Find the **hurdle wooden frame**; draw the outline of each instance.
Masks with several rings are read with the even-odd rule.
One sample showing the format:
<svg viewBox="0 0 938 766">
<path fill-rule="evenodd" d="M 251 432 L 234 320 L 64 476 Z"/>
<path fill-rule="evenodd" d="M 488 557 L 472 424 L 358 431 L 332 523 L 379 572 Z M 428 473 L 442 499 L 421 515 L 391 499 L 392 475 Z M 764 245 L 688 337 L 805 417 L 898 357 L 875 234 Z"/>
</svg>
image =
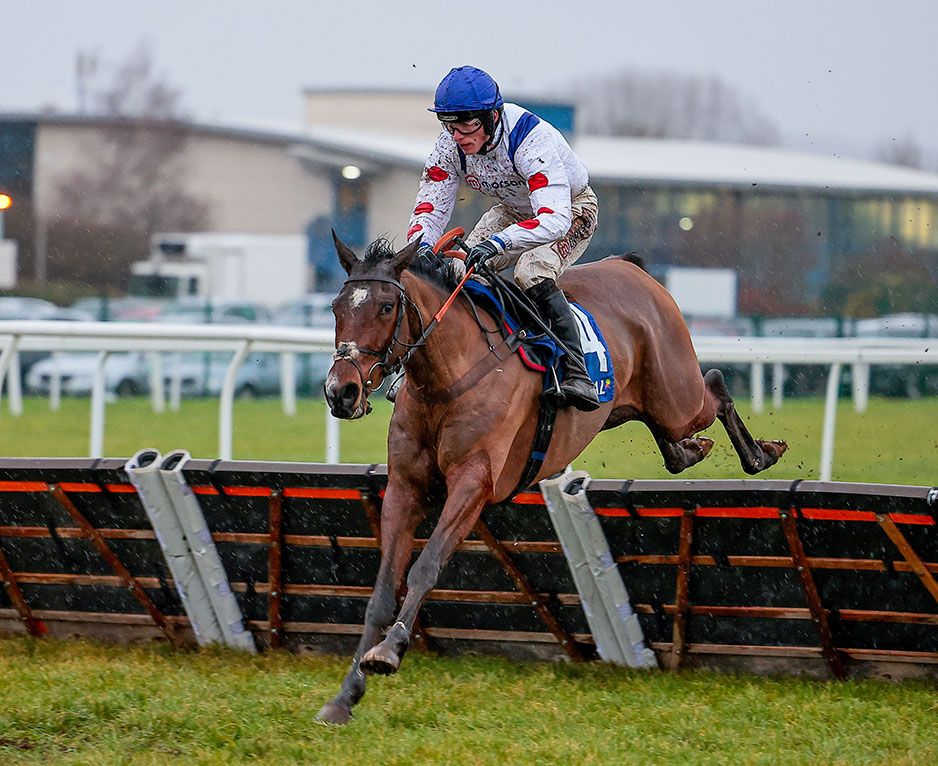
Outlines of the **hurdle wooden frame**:
<svg viewBox="0 0 938 766">
<path fill-rule="evenodd" d="M 593 481 L 587 489 L 650 645 L 666 667 L 724 667 L 773 672 L 795 671 L 838 677 L 867 674 L 938 675 L 938 512 L 934 488 L 791 481 Z M 338 466 L 192 460 L 184 475 L 199 499 L 251 630 L 261 645 L 346 650 L 358 637 L 380 547 L 380 503 L 387 477 L 384 465 Z M 158 564 L 156 540 L 119 460 L 0 459 L 0 570 L 8 603 L 0 604 L 0 630 L 53 635 L 79 634 L 127 640 L 160 636 L 190 642 L 187 622 Z M 591 636 L 540 494 L 526 491 L 509 503 L 487 509 L 475 534 L 463 543 L 421 612 L 419 633 L 438 651 L 497 650 L 513 656 L 591 657 Z M 418 530 L 417 551 L 423 548 L 434 514 Z M 105 560 L 102 545 L 111 551 L 120 568 Z"/>
</svg>

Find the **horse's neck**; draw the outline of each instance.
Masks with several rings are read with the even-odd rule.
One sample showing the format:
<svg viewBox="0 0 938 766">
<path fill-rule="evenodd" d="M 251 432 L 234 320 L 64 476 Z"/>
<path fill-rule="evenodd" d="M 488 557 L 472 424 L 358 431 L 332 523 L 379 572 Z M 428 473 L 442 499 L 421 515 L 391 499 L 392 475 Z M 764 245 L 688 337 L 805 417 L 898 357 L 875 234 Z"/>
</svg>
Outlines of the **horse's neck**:
<svg viewBox="0 0 938 766">
<path fill-rule="evenodd" d="M 427 338 L 426 343 L 415 351 L 407 365 L 407 373 L 410 380 L 419 388 L 428 391 L 439 391 L 463 376 L 489 351 L 486 344 L 482 342 L 479 327 L 458 298 Z M 402 281 L 410 298 L 419 309 L 424 326 L 428 325 L 451 294 L 424 280 L 405 271 Z M 416 340 L 420 331 L 420 327 L 412 327 L 412 341 Z"/>
</svg>

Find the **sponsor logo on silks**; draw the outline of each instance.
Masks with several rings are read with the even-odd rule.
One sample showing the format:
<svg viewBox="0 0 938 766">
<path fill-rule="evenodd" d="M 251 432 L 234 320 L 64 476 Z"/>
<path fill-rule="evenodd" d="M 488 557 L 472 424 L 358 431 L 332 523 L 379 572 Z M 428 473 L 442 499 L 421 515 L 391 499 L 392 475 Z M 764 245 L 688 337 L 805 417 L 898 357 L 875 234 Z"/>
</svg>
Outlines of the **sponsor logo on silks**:
<svg viewBox="0 0 938 766">
<path fill-rule="evenodd" d="M 474 173 L 470 173 L 465 176 L 465 184 L 476 191 L 479 191 L 490 196 L 497 196 L 493 193 L 502 190 L 510 190 L 514 187 L 522 187 L 524 183 L 523 179 L 517 178 L 513 179 L 509 178 L 500 180 L 496 179 L 483 179 Z"/>
</svg>

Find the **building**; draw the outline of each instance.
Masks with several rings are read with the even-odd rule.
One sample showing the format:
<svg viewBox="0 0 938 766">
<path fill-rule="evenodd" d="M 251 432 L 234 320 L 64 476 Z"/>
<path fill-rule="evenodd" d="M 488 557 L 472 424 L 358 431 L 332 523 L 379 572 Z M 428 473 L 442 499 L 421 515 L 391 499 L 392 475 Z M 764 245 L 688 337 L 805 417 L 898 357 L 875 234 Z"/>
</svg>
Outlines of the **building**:
<svg viewBox="0 0 938 766">
<path fill-rule="evenodd" d="M 646 139 L 604 138 L 576 135 L 572 109 L 559 103 L 522 101 L 563 129 L 590 169 L 592 183 L 600 199 L 600 224 L 586 259 L 635 250 L 653 264 L 732 267 L 739 270 L 742 310 L 796 314 L 814 304 L 853 262 L 890 249 L 914 259 L 934 283 L 938 274 L 938 175 L 884 164 L 772 148 Z M 420 91 L 316 90 L 304 92 L 306 123 L 302 129 L 258 128 L 173 123 L 189 135 L 177 166 L 180 189 L 207 202 L 210 231 L 305 232 L 310 239 L 310 254 L 327 289 L 340 277 L 331 247 L 330 228 L 356 248 L 381 235 L 401 241 L 413 204 L 418 177 L 437 130 L 435 119 L 424 110 L 433 97 Z M 63 208 L 57 180 L 99 161 L 102 130 L 116 123 L 99 118 L 46 115 L 0 115 L 0 187 L 30 199 L 23 209 L 43 220 L 53 220 Z M 470 228 L 491 202 L 468 190 L 461 196 L 451 223 Z"/>
<path fill-rule="evenodd" d="M 652 266 L 680 265 L 735 268 L 739 273 L 741 310 L 762 313 L 800 313 L 816 309 L 845 273 L 862 260 L 884 261 L 899 252 L 916 261 L 924 278 L 938 285 L 938 175 L 879 163 L 772 148 L 669 140 L 609 138 L 576 135 L 572 109 L 562 104 L 522 101 L 523 105 L 560 127 L 591 170 L 591 182 L 600 199 L 600 223 L 585 259 L 630 251 L 641 253 Z M 409 214 L 418 175 L 438 128 L 425 110 L 432 97 L 427 93 L 375 91 L 340 91 L 325 89 L 305 91 L 307 128 L 316 142 L 303 147 L 312 160 L 325 154 L 361 159 L 361 173 L 354 201 L 361 213 L 345 231 L 358 243 L 382 235 L 399 235 Z M 492 201 L 466 190 L 453 216 L 453 223 L 469 228 Z"/>
</svg>

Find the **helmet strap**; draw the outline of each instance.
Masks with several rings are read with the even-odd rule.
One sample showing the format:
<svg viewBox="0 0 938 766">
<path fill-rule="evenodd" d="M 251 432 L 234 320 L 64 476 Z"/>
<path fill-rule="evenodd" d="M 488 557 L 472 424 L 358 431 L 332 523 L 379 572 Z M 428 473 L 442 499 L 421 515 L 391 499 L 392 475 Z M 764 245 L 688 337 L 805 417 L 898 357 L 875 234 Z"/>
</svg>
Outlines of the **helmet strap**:
<svg viewBox="0 0 938 766">
<path fill-rule="evenodd" d="M 504 123 L 503 116 L 503 110 L 500 108 L 488 111 L 482 118 L 482 128 L 488 138 L 487 142 L 479 149 L 478 154 L 483 155 L 496 148 L 500 142 L 504 132 L 503 127 Z M 495 114 L 497 111 L 499 118 L 495 122 Z"/>
</svg>

